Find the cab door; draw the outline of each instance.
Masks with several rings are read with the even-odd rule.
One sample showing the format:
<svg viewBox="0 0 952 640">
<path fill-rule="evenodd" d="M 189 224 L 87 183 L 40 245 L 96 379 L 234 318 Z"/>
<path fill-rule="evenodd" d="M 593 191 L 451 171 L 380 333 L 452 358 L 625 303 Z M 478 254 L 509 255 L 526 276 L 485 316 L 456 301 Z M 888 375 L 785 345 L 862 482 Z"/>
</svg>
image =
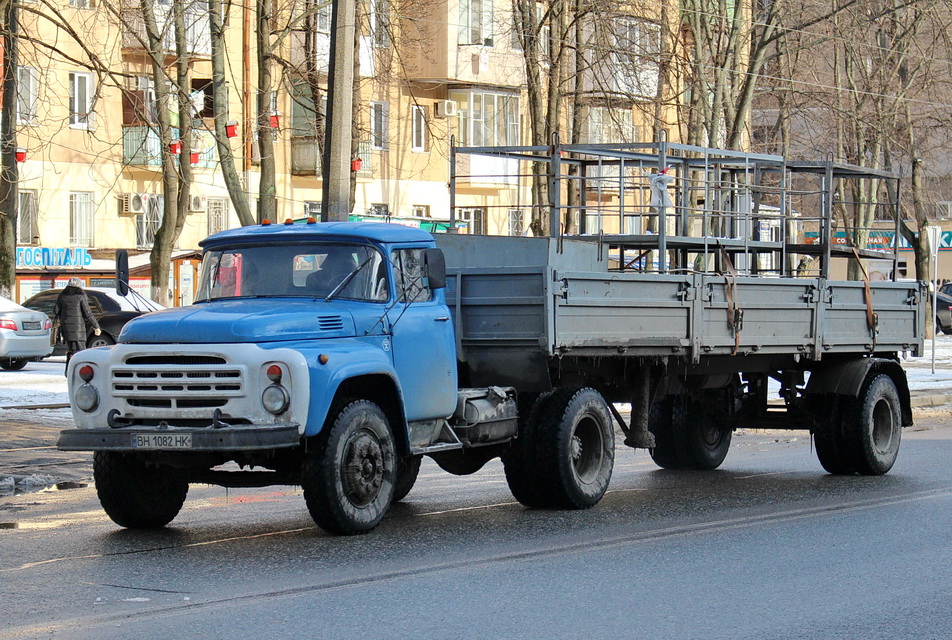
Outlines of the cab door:
<svg viewBox="0 0 952 640">
<path fill-rule="evenodd" d="M 442 290 L 433 290 L 424 285 L 423 248 L 398 248 L 391 251 L 397 302 L 388 313 L 392 334 L 393 361 L 403 390 L 407 419 L 411 421 L 449 416 L 455 411 L 457 391 L 457 369 L 455 343 L 452 323 Z"/>
</svg>

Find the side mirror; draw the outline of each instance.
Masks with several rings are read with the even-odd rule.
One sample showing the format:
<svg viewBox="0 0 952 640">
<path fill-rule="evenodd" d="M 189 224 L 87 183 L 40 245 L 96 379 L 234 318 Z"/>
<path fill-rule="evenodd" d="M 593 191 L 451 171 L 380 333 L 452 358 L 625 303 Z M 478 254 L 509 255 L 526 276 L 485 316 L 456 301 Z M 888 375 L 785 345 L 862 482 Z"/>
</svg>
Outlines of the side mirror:
<svg viewBox="0 0 952 640">
<path fill-rule="evenodd" d="M 115 284 L 116 292 L 122 296 L 126 296 L 129 291 L 129 277 L 128 252 L 123 249 L 116 250 L 116 273 Z"/>
<path fill-rule="evenodd" d="M 425 271 L 427 279 L 427 286 L 430 290 L 445 288 L 446 284 L 446 272 L 445 257 L 441 249 L 434 248 L 424 250 L 424 259 Z"/>
</svg>

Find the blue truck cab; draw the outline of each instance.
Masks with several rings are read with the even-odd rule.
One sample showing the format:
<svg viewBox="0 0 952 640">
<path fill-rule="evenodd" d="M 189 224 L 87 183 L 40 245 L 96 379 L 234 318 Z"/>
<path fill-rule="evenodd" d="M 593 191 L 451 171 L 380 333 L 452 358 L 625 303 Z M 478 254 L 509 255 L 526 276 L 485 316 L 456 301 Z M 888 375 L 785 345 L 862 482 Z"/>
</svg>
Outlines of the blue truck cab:
<svg viewBox="0 0 952 640">
<path fill-rule="evenodd" d="M 190 482 L 207 482 L 230 486 L 302 484 L 311 514 L 322 528 L 339 533 L 360 533 L 376 526 L 393 500 L 402 498 L 415 479 L 422 455 L 460 451 L 469 443 L 457 436 L 450 422 L 456 412 L 473 414 L 471 392 L 460 401 L 452 317 L 444 296 L 445 264 L 429 233 L 402 225 L 369 223 L 289 223 L 244 227 L 215 234 L 202 242 L 203 257 L 195 304 L 148 314 L 128 323 L 115 347 L 83 351 L 71 360 L 68 372 L 76 428 L 62 432 L 60 449 L 94 450 L 97 487 L 106 512 L 121 526 L 163 526 L 177 514 Z M 134 486 L 148 479 L 145 491 L 165 497 L 165 506 L 144 508 Z M 515 423 L 514 394 L 494 392 L 494 412 L 502 402 Z M 243 467 L 268 470 L 224 471 L 217 467 L 233 460 Z"/>
</svg>

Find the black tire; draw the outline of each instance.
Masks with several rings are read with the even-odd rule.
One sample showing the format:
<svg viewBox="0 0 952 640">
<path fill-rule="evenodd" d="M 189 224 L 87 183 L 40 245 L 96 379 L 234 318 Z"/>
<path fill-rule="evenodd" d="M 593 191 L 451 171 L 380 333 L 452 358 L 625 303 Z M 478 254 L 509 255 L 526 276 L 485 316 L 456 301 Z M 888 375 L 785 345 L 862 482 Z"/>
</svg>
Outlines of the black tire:
<svg viewBox="0 0 952 640">
<path fill-rule="evenodd" d="M 704 409 L 701 404 L 688 398 L 675 400 L 672 418 L 672 423 L 675 446 L 678 456 L 685 469 L 702 470 L 712 470 L 718 468 L 724 460 L 729 450 L 732 438 L 732 430 L 718 424 L 715 412 Z"/>
<path fill-rule="evenodd" d="M 517 438 L 510 444 L 510 448 L 502 458 L 507 483 L 515 499 L 525 506 L 532 508 L 544 507 L 546 502 L 543 498 L 543 492 L 539 482 L 536 437 L 539 415 L 550 393 L 540 395 L 524 395 L 519 397 L 519 420 Z"/>
<path fill-rule="evenodd" d="M 422 456 L 407 456 L 400 458 L 398 463 L 397 474 L 392 502 L 397 502 L 405 498 L 412 489 L 418 477 L 422 461 Z"/>
<path fill-rule="evenodd" d="M 845 438 L 849 447 L 855 472 L 864 475 L 883 475 L 891 469 L 897 457 L 900 445 L 902 426 L 899 395 L 894 383 L 888 375 L 880 374 L 868 380 L 858 398 L 856 410 L 849 412 L 844 421 Z"/>
<path fill-rule="evenodd" d="M 818 408 L 814 413 L 814 420 L 816 424 L 814 431 L 814 445 L 818 459 L 821 465 L 828 473 L 836 475 L 847 475 L 855 472 L 853 461 L 844 438 L 844 426 L 840 409 L 840 401 L 836 399 L 829 399 L 818 404 Z"/>
<path fill-rule="evenodd" d="M 305 458 L 302 481 L 304 496 L 310 513 L 316 524 L 329 533 L 345 535 L 363 534 L 373 530 L 385 516 L 392 502 L 397 478 L 397 460 L 393 436 L 386 416 L 376 404 L 367 400 L 357 400 L 335 405 L 329 413 L 329 420 L 322 435 L 318 437 Z"/>
<path fill-rule="evenodd" d="M 103 330 L 99 336 L 97 336 L 93 333 L 87 337 L 87 348 L 91 348 L 112 345 L 116 343 L 114 338 L 108 333 Z"/>
<path fill-rule="evenodd" d="M 100 451 L 94 454 L 94 476 L 97 493 L 102 507 L 109 517 L 120 526 L 133 529 L 150 529 L 163 527 L 176 517 L 185 501 L 188 491 L 188 483 L 183 479 L 176 477 L 173 469 L 147 465 L 137 455 L 116 452 Z"/>
<path fill-rule="evenodd" d="M 535 440 L 538 453 L 537 481 L 541 499 L 547 507 L 570 509 L 590 508 L 599 502 L 607 489 L 612 475 L 614 455 L 614 431 L 612 417 L 604 399 L 596 390 L 589 388 L 567 388 L 558 390 L 543 400 L 536 426 Z"/>
<path fill-rule="evenodd" d="M 652 459 L 659 467 L 666 469 L 681 469 L 685 468 L 679 457 L 675 444 L 672 420 L 673 414 L 673 399 L 669 397 L 663 400 L 652 404 L 649 413 L 648 423 L 650 432 L 655 436 L 655 447 L 648 451 Z"/>
<path fill-rule="evenodd" d="M 0 359 L 0 369 L 11 371 L 15 371 L 22 370 L 26 365 L 29 359 L 11 359 L 7 358 L 5 359 Z"/>
</svg>

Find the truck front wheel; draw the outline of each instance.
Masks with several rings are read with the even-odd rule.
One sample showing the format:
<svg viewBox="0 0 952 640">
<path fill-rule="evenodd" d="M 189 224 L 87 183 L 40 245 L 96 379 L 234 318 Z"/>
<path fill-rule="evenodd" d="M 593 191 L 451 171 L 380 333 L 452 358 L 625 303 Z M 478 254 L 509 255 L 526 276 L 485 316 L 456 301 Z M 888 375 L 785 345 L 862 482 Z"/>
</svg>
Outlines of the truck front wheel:
<svg viewBox="0 0 952 640">
<path fill-rule="evenodd" d="M 184 503 L 188 490 L 188 482 L 173 475 L 173 470 L 155 466 L 146 465 L 138 455 L 104 451 L 94 453 L 94 479 L 99 500 L 106 514 L 119 526 L 136 529 L 160 528 L 173 521 Z"/>
<path fill-rule="evenodd" d="M 422 461 L 422 456 L 406 456 L 401 458 L 398 464 L 397 475 L 392 502 L 397 502 L 405 498 L 412 489 L 418 477 Z"/>
<path fill-rule="evenodd" d="M 386 417 L 377 405 L 366 399 L 337 404 L 328 415 L 335 416 L 333 423 L 325 426 L 325 433 L 318 437 L 317 445 L 310 448 L 303 467 L 302 484 L 306 504 L 315 523 L 327 532 L 348 535 L 367 533 L 376 527 L 389 509 L 394 496 L 397 471 L 397 460 L 392 433 Z"/>
<path fill-rule="evenodd" d="M 598 503 L 607 489 L 612 474 L 614 455 L 614 432 L 612 418 L 606 403 L 600 393 L 590 388 L 575 389 L 569 388 L 558 390 L 542 400 L 535 436 L 538 452 L 537 483 L 544 506 L 571 509 L 582 509 L 591 507 Z"/>
</svg>

